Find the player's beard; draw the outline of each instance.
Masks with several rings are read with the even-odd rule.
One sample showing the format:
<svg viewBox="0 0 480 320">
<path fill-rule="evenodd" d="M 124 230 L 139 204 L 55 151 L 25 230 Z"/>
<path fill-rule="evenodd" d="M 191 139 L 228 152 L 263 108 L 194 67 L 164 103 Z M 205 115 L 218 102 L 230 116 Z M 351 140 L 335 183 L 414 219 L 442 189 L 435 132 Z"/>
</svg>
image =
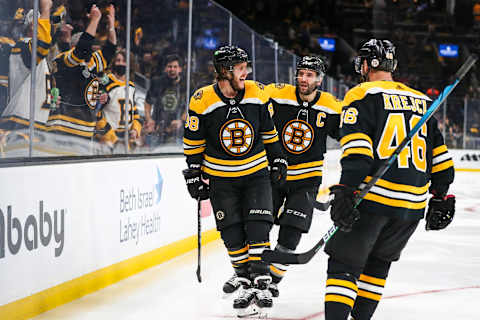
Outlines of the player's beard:
<svg viewBox="0 0 480 320">
<path fill-rule="evenodd" d="M 298 84 L 300 94 L 305 95 L 305 96 L 309 95 L 317 89 L 317 85 L 315 81 L 313 84 L 306 84 L 306 88 L 302 88 L 301 85 L 302 84 Z"/>
</svg>

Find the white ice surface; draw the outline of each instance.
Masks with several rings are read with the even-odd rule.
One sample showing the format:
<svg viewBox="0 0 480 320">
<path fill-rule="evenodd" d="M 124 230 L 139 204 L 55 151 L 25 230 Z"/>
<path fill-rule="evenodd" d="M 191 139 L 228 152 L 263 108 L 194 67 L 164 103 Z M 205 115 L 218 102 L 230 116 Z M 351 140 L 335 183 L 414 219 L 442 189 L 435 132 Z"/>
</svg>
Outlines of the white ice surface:
<svg viewBox="0 0 480 320">
<path fill-rule="evenodd" d="M 456 218 L 445 231 L 425 232 L 423 221 L 401 255 L 400 261 L 393 264 L 383 297 L 373 319 L 412 320 L 424 319 L 447 320 L 480 319 L 480 312 L 477 305 L 480 301 L 480 173 L 457 172 L 455 182 L 450 189 L 457 197 Z M 202 265 L 203 282 L 199 284 L 196 279 L 196 250 L 168 262 L 150 269 L 111 286 L 40 315 L 34 319 L 87 319 L 91 320 L 126 319 L 236 319 L 231 300 L 221 300 L 221 288 L 224 281 L 233 273 L 221 241 L 204 246 Z M 274 301 L 274 306 L 269 314 L 269 319 L 285 320 L 290 319 L 324 319 L 323 310 L 327 257 L 321 250 L 307 265 L 291 266 L 280 286 L 280 297 Z M 330 225 L 329 215 L 317 211 L 310 233 L 303 238 L 298 251 L 306 251 L 319 239 Z M 325 177 L 327 184 L 335 182 L 336 176 Z M 271 233 L 275 239 L 278 229 L 274 228 Z"/>
</svg>

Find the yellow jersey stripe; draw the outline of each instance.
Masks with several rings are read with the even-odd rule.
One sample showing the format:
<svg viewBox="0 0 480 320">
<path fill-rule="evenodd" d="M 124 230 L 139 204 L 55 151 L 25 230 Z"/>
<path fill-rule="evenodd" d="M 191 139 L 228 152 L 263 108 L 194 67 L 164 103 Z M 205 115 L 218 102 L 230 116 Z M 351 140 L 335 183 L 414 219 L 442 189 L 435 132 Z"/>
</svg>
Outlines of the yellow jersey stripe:
<svg viewBox="0 0 480 320">
<path fill-rule="evenodd" d="M 354 155 L 359 154 L 368 156 L 371 158 L 373 158 L 373 151 L 367 148 L 359 147 L 357 148 L 350 148 L 344 151 L 341 158 L 343 158 L 350 155 Z"/>
<path fill-rule="evenodd" d="M 379 286 L 380 286 L 384 287 L 386 283 L 386 280 L 384 279 L 374 277 L 361 274 L 359 278 L 359 280 L 365 282 Z"/>
<path fill-rule="evenodd" d="M 398 207 L 417 210 L 424 209 L 426 206 L 427 202 L 426 200 L 421 202 L 412 202 L 405 200 L 392 199 L 378 195 L 370 193 L 368 193 L 365 197 L 364 199 L 380 203 L 387 206 Z"/>
<path fill-rule="evenodd" d="M 341 146 L 342 146 L 349 142 L 353 140 L 367 140 L 370 144 L 371 145 L 373 144 L 371 138 L 367 135 L 363 133 L 352 133 L 354 134 L 349 134 L 341 138 L 340 142 Z"/>
<path fill-rule="evenodd" d="M 382 296 L 378 294 L 373 293 L 359 289 L 358 294 L 359 297 L 361 297 L 377 301 L 380 301 Z"/>
<path fill-rule="evenodd" d="M 270 242 L 265 242 L 263 243 L 259 243 L 249 244 L 249 247 L 258 247 L 265 246 L 269 247 L 270 246 Z"/>
<path fill-rule="evenodd" d="M 229 255 L 233 255 L 242 253 L 246 253 L 249 247 L 247 244 L 246 246 L 240 249 L 233 251 L 228 251 L 228 253 Z"/>
<path fill-rule="evenodd" d="M 395 191 L 406 192 L 421 195 L 426 193 L 429 187 L 429 183 L 422 187 L 419 187 L 401 184 L 390 182 L 386 180 L 382 179 L 378 179 L 375 185 L 389 189 Z M 363 182 L 368 183 L 372 178 L 371 176 L 367 176 L 364 180 Z"/>
<path fill-rule="evenodd" d="M 262 169 L 267 167 L 268 165 L 267 161 L 264 162 L 252 168 L 245 170 L 233 172 L 222 171 L 216 170 L 211 169 L 205 166 L 202 166 L 202 171 L 213 176 L 226 177 L 238 177 L 252 174 Z"/>
<path fill-rule="evenodd" d="M 434 165 L 432 168 L 432 173 L 434 173 L 445 170 L 449 168 L 454 166 L 453 160 L 450 159 L 450 160 L 444 162 L 437 165 Z"/>
<path fill-rule="evenodd" d="M 447 151 L 447 147 L 446 145 L 442 145 L 433 149 L 433 156 L 436 156 Z"/>
<path fill-rule="evenodd" d="M 270 139 L 267 139 L 263 140 L 263 143 L 266 144 L 275 143 L 273 142 L 279 141 L 279 140 L 278 136 L 276 136 Z"/>
<path fill-rule="evenodd" d="M 353 308 L 354 302 L 354 300 L 348 297 L 338 295 L 328 294 L 325 297 L 325 302 L 336 302 L 340 303 L 345 304 Z"/>
<path fill-rule="evenodd" d="M 73 118 L 68 116 L 62 115 L 51 115 L 53 116 L 49 116 L 48 120 L 62 120 L 77 124 L 78 124 L 91 127 L 95 127 L 96 123 L 97 122 L 89 122 Z"/>
<path fill-rule="evenodd" d="M 199 140 L 192 140 L 187 138 L 183 138 L 183 142 L 188 145 L 192 146 L 196 146 L 205 144 L 206 142 L 206 140 L 205 139 Z"/>
<path fill-rule="evenodd" d="M 280 270 L 274 266 L 272 265 L 270 265 L 270 269 L 273 273 L 277 275 L 282 276 L 286 273 L 286 271 Z"/>
<path fill-rule="evenodd" d="M 290 165 L 289 164 L 288 169 L 292 170 L 296 169 L 300 169 L 313 167 L 322 166 L 323 164 L 323 159 L 322 161 L 318 161 L 303 163 L 294 165 Z"/>
<path fill-rule="evenodd" d="M 86 132 L 79 130 L 74 129 L 67 127 L 57 125 L 53 125 L 48 127 L 48 131 L 50 131 L 55 130 L 69 133 L 80 136 L 87 137 L 91 137 L 93 136 L 93 132 Z"/>
<path fill-rule="evenodd" d="M 205 154 L 205 159 L 206 161 L 214 164 L 227 165 L 232 165 L 230 166 L 247 164 L 262 157 L 266 155 L 266 154 L 265 150 L 251 157 L 241 160 L 226 160 L 214 158 L 210 156 L 206 155 Z"/>
<path fill-rule="evenodd" d="M 304 179 L 318 176 L 320 177 L 324 174 L 320 171 L 314 171 L 312 172 L 306 173 L 298 175 L 287 175 L 286 181 L 292 181 Z"/>
<path fill-rule="evenodd" d="M 346 280 L 337 279 L 329 278 L 331 279 L 327 279 L 326 284 L 327 286 L 331 285 L 334 286 L 338 286 L 345 287 L 351 289 L 355 291 L 358 291 L 358 289 L 357 285 L 351 282 Z"/>
<path fill-rule="evenodd" d="M 184 150 L 184 154 L 187 155 L 193 155 L 203 153 L 205 151 L 205 147 L 201 147 L 201 148 L 192 149 L 186 150 Z"/>
</svg>

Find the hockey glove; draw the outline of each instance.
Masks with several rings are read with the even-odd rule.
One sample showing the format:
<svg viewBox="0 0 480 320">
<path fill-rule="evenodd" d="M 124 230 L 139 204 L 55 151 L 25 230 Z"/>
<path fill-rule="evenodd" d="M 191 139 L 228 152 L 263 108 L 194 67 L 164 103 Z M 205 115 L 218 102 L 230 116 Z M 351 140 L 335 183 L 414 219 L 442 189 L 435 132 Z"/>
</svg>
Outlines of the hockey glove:
<svg viewBox="0 0 480 320">
<path fill-rule="evenodd" d="M 342 184 L 338 184 L 330 187 L 330 195 L 333 195 L 333 198 L 331 202 L 331 208 L 330 212 L 331 218 L 336 226 L 343 232 L 350 232 L 354 223 L 360 218 L 360 213 L 355 207 L 356 192 L 354 188 Z"/>
<path fill-rule="evenodd" d="M 287 160 L 282 158 L 277 158 L 273 160 L 270 171 L 270 177 L 272 184 L 277 185 L 275 186 L 280 186 L 285 182 L 287 174 Z"/>
<path fill-rule="evenodd" d="M 453 195 L 442 196 L 434 195 L 429 201 L 427 214 L 426 215 L 426 230 L 441 230 L 445 228 L 450 224 L 453 219 L 455 211 L 455 196 Z"/>
<path fill-rule="evenodd" d="M 184 176 L 186 183 L 188 191 L 191 197 L 197 200 L 205 200 L 209 198 L 209 186 L 201 180 L 201 171 L 198 169 L 186 169 L 182 171 Z"/>
</svg>

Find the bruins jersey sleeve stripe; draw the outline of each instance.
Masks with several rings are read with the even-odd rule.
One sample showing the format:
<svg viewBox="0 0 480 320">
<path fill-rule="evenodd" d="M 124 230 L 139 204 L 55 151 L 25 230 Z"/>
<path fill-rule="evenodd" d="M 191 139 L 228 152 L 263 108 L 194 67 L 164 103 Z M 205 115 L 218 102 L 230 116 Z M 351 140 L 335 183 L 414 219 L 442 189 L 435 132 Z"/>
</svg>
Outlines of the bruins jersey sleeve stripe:
<svg viewBox="0 0 480 320">
<path fill-rule="evenodd" d="M 275 143 L 273 142 L 279 141 L 278 134 L 278 133 L 275 128 L 274 130 L 273 130 L 266 132 L 261 132 L 261 134 L 263 141 L 264 144 Z"/>
<path fill-rule="evenodd" d="M 432 169 L 432 173 L 434 173 L 445 170 L 451 167 L 453 167 L 454 164 L 446 146 L 447 145 L 442 145 L 438 147 L 433 149 Z"/>
<path fill-rule="evenodd" d="M 184 154 L 187 155 L 200 154 L 204 152 L 205 150 L 206 144 L 206 140 L 192 140 L 185 138 L 183 140 Z"/>
<path fill-rule="evenodd" d="M 363 133 L 354 133 L 344 136 L 340 141 L 342 149 L 342 158 L 351 155 L 355 154 L 364 155 L 373 158 L 373 153 L 372 142 L 371 138 L 367 135 Z"/>
<path fill-rule="evenodd" d="M 84 60 L 77 57 L 74 53 L 74 48 L 71 49 L 64 54 L 63 53 L 63 58 L 65 65 L 67 65 L 69 67 L 74 67 L 79 65 L 82 63 L 84 63 Z"/>
</svg>

